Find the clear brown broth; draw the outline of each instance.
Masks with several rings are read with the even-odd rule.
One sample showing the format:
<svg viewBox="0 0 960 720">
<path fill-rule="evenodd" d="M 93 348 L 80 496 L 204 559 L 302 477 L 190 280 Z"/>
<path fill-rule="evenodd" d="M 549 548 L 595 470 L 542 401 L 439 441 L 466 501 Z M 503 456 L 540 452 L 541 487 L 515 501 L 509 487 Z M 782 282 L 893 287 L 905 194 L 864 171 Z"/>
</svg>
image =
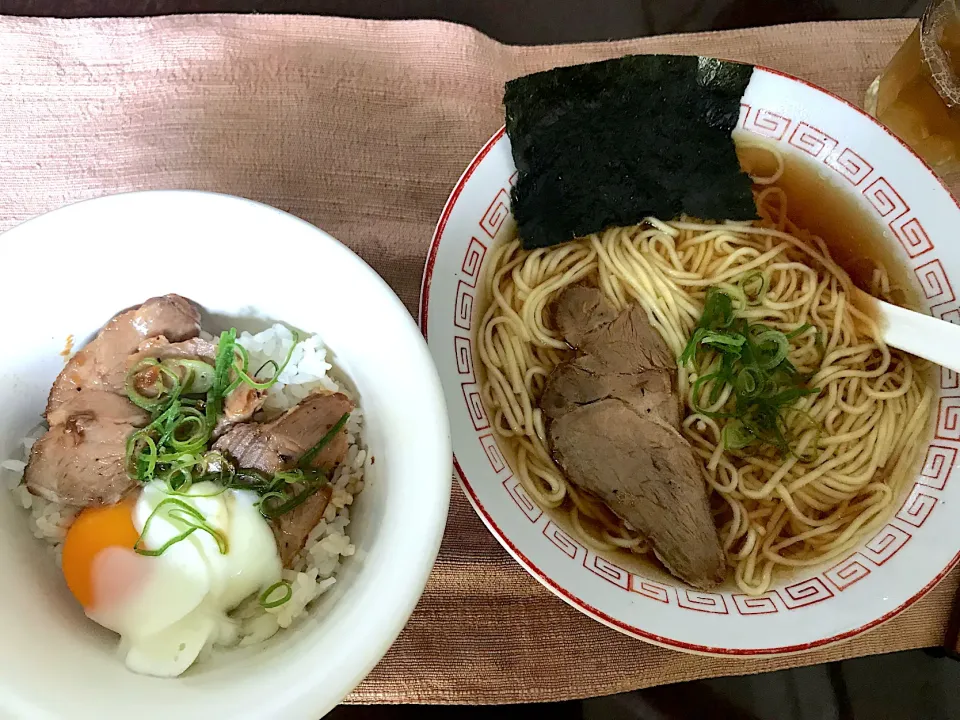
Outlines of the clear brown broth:
<svg viewBox="0 0 960 720">
<path fill-rule="evenodd" d="M 799 227 L 807 230 L 823 239 L 832 257 L 848 274 L 859 289 L 869 293 L 874 269 L 879 265 L 886 269 L 892 287 L 897 289 L 892 298 L 898 304 L 917 309 L 919 305 L 919 289 L 890 230 L 857 199 L 853 187 L 845 188 L 840 183 L 846 182 L 824 165 L 804 158 L 799 152 L 783 152 L 785 165 L 783 175 L 774 185 L 782 189 L 787 197 L 787 216 Z M 775 162 L 770 152 L 751 140 L 752 147 L 737 145 L 742 167 L 751 174 L 761 176 L 774 174 Z"/>
<path fill-rule="evenodd" d="M 850 276 L 855 285 L 865 292 L 870 292 L 874 270 L 878 265 L 886 268 L 892 287 L 897 288 L 892 299 L 902 306 L 919 309 L 920 290 L 891 231 L 858 200 L 853 187 L 842 188 L 842 178 L 831 178 L 829 168 L 795 153 L 784 153 L 784 172 L 775 185 L 784 191 L 788 204 L 788 217 L 799 227 L 823 239 L 832 257 Z M 751 137 L 751 148 L 738 143 L 738 153 L 743 168 L 749 173 L 761 176 L 771 175 L 776 168 L 773 156 Z M 678 582 L 651 556 L 639 556 L 620 550 L 606 553 L 631 570 L 668 583 Z M 564 512 L 548 511 L 550 515 L 568 534 L 575 535 Z M 476 305 L 474 324 L 478 325 L 491 300 L 484 294 Z M 474 363 L 481 383 L 486 380 L 483 364 L 475 356 Z M 512 468 L 516 461 L 509 446 L 504 443 L 501 448 Z M 857 302 L 863 311 L 870 312 L 869 303 Z"/>
</svg>

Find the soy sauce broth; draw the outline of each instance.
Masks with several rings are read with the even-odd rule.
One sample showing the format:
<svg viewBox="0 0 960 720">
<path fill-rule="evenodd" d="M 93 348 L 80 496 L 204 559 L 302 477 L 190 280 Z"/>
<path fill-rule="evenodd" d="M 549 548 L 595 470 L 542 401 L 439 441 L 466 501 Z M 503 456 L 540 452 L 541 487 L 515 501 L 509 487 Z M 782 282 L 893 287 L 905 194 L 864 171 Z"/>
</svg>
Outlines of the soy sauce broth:
<svg viewBox="0 0 960 720">
<path fill-rule="evenodd" d="M 873 274 L 877 266 L 885 267 L 892 289 L 890 300 L 904 307 L 919 309 L 920 290 L 893 233 L 866 203 L 862 196 L 852 186 L 823 164 L 807 158 L 798 151 L 779 148 L 784 160 L 784 173 L 773 185 L 783 190 L 787 201 L 787 216 L 799 227 L 823 239 L 832 257 L 848 274 L 859 289 L 871 294 Z M 767 147 L 752 138 L 748 140 L 740 137 L 736 145 L 743 169 L 754 176 L 772 176 L 776 169 L 776 160 Z"/>
</svg>

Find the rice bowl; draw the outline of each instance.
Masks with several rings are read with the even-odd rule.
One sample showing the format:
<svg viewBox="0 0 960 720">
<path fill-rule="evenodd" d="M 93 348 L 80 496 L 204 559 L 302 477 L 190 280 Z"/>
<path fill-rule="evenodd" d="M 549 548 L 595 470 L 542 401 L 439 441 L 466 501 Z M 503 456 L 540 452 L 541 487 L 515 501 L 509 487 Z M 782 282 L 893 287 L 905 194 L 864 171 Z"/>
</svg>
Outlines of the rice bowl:
<svg viewBox="0 0 960 720">
<path fill-rule="evenodd" d="M 0 604 L 1 664 L 0 710 L 16 716 L 65 715 L 96 710 L 102 717 L 162 717 L 171 704 L 182 708 L 181 716 L 318 717 L 335 705 L 384 654 L 416 603 L 438 550 L 449 500 L 450 476 L 449 435 L 439 383 L 417 328 L 394 294 L 361 260 L 321 231 L 283 213 L 249 201 L 203 193 L 163 192 L 117 196 L 72 206 L 20 226 L 3 237 L 8 262 L 38 268 L 60 243 L 97 245 L 101 258 L 120 258 L 131 227 L 139 227 L 143 242 L 162 242 L 164 237 L 196 237 L 191 256 L 226 273 L 247 271 L 243 263 L 223 259 L 216 243 L 201 240 L 229 235 L 238 248 L 252 248 L 269 236 L 288 254 L 329 271 L 323 283 L 292 283 L 280 293 L 231 284 L 212 289 L 199 275 L 172 283 L 161 278 L 130 278 L 109 264 L 56 264 L 48 269 L 52 288 L 65 288 L 38 303 L 32 318 L 10 318 L 7 329 L 22 338 L 0 369 L 5 412 L 0 418 L 0 458 L 23 458 L 26 448 L 22 439 L 35 429 L 49 383 L 63 366 L 62 350 L 70 334 L 79 348 L 117 309 L 172 290 L 190 296 L 205 310 L 204 323 L 215 330 L 232 325 L 255 334 L 277 321 L 319 336 L 332 353 L 317 362 L 331 362 L 363 406 L 363 426 L 343 476 L 338 512 L 310 538 L 315 550 L 297 570 L 306 576 L 303 600 L 315 596 L 307 611 L 294 618 L 293 603 L 285 614 L 245 617 L 248 639 L 202 660 L 180 681 L 132 675 L 116 658 L 116 636 L 91 626 L 68 594 L 49 545 L 32 536 L 29 517 L 13 492 L 0 493 L 0 573 L 18 580 Z M 37 505 L 38 526 L 55 535 L 67 519 Z M 82 303 L 68 301 L 78 273 L 92 280 Z M 43 691 L 43 672 L 55 672 L 64 679 L 60 694 Z M 20 468 L 15 460 L 3 469 L 5 490 Z M 398 353 L 392 364 L 381 363 L 384 345 Z M 17 287 L 8 285 L 0 293 L 11 307 Z M 337 312 L 346 296 L 355 298 L 349 313 Z M 289 621 L 290 631 L 273 631 Z"/>
<path fill-rule="evenodd" d="M 363 487 L 364 470 L 372 461 L 362 437 L 362 411 L 358 404 L 346 426 L 348 447 L 346 458 L 331 477 L 332 495 L 322 519 L 309 535 L 292 568 L 284 570 L 282 580 L 290 584 L 292 592 L 289 600 L 275 607 L 262 607 L 252 596 L 231 614 L 238 624 L 237 633 L 224 638 L 216 647 L 248 646 L 269 640 L 279 629 L 290 627 L 312 602 L 335 584 L 342 560 L 355 554 L 355 547 L 346 531 L 350 521 L 349 507 Z M 273 361 L 280 368 L 289 352 L 290 360 L 279 374 L 277 383 L 267 390 L 263 411 L 275 416 L 290 409 L 315 390 L 346 393 L 356 403 L 355 395 L 342 380 L 338 380 L 322 341 L 315 335 L 296 341 L 290 330 L 280 323 L 256 334 L 244 331 L 236 341 L 247 349 L 251 363 L 258 367 Z M 64 539 L 80 508 L 51 501 L 31 494 L 22 481 L 30 450 L 46 428 L 41 426 L 21 441 L 22 455 L 0 462 L 2 478 L 23 508 L 30 511 L 30 526 L 34 536 L 47 542 L 57 563 L 61 564 Z"/>
</svg>

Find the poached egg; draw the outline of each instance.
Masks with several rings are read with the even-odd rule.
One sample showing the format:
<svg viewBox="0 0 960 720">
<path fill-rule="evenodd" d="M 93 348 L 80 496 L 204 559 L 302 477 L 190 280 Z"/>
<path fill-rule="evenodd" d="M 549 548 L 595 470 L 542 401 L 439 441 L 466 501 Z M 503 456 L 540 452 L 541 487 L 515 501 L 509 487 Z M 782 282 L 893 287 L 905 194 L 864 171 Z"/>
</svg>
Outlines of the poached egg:
<svg viewBox="0 0 960 720">
<path fill-rule="evenodd" d="M 282 567 L 273 533 L 257 507 L 258 497 L 252 490 L 224 489 L 211 481 L 194 484 L 184 493 L 171 493 L 165 482 L 155 481 L 145 485 L 138 497 L 112 506 L 83 510 L 69 529 L 63 545 L 63 570 L 67 585 L 90 618 L 121 636 L 120 651 L 129 670 L 162 677 L 177 677 L 193 663 L 204 648 L 214 644 L 230 644 L 236 641 L 237 625 L 227 614 L 252 594 L 265 591 L 280 580 Z"/>
</svg>

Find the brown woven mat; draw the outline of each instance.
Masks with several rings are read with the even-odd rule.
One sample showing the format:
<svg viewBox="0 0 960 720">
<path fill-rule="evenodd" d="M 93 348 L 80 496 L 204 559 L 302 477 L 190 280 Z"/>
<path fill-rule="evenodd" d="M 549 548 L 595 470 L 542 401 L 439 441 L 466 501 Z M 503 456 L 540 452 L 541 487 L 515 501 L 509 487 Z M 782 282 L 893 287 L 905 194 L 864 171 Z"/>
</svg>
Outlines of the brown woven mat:
<svg viewBox="0 0 960 720">
<path fill-rule="evenodd" d="M 855 101 L 912 27 L 912 21 L 812 24 L 710 34 L 668 36 L 611 44 L 532 48 L 505 47 L 463 27 L 433 22 L 386 23 L 286 16 L 184 16 L 141 20 L 60 21 L 0 18 L 0 230 L 63 204 L 108 193 L 149 188 L 198 188 L 246 196 L 280 207 L 319 225 L 356 250 L 384 276 L 414 312 L 426 249 L 447 194 L 477 149 L 502 123 L 502 81 L 536 69 L 634 52 L 702 53 L 764 64 L 805 78 Z M 579 614 L 543 589 L 506 555 L 455 489 L 445 542 L 430 584 L 409 625 L 384 660 L 349 698 L 356 702 L 440 702 L 481 703 L 554 700 L 604 694 L 694 678 L 756 672 L 847 657 L 940 644 L 959 574 L 953 574 L 910 611 L 860 639 L 824 651 L 784 658 L 715 660 L 675 653 L 624 637 Z"/>
</svg>

